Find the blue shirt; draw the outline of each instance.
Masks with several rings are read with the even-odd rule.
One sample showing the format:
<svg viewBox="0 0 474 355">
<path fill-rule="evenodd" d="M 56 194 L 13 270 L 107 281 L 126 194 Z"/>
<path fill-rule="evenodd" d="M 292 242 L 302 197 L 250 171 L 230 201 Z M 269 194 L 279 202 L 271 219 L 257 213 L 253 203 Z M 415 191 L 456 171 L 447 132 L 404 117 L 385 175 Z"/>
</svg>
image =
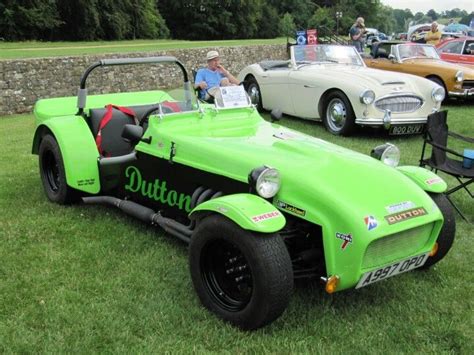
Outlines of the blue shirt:
<svg viewBox="0 0 474 355">
<path fill-rule="evenodd" d="M 199 69 L 196 75 L 195 82 L 196 85 L 203 81 L 205 81 L 207 85 L 207 89 L 205 90 L 200 90 L 200 95 L 199 93 L 200 98 L 204 98 L 206 94 L 206 90 L 211 88 L 220 86 L 220 84 L 221 80 L 226 77 L 225 76 L 217 70 L 215 71 L 211 71 L 210 69 L 206 68 L 203 68 Z"/>
</svg>

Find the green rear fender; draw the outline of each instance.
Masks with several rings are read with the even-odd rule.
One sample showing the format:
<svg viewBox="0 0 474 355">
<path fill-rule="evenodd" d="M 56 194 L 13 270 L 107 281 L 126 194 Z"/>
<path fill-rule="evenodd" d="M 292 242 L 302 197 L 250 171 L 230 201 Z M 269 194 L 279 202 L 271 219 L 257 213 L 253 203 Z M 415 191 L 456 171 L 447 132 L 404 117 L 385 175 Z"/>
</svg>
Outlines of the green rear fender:
<svg viewBox="0 0 474 355">
<path fill-rule="evenodd" d="M 447 190 L 447 185 L 445 181 L 432 171 L 426 169 L 421 167 L 411 166 L 401 166 L 396 168 L 412 180 L 421 188 L 427 192 L 438 193 L 442 193 Z"/>
<path fill-rule="evenodd" d="M 62 156 L 64 164 L 67 183 L 71 187 L 78 190 L 93 194 L 97 194 L 100 190 L 100 183 L 98 166 L 97 162 L 99 155 L 93 136 L 90 129 L 84 119 L 78 116 L 64 116 L 45 120 L 36 129 L 32 150 L 33 154 L 38 154 L 41 139 L 46 133 L 51 133 L 58 143 Z"/>
<path fill-rule="evenodd" d="M 202 217 L 210 213 L 218 213 L 230 219 L 244 229 L 262 233 L 273 233 L 282 229 L 286 223 L 285 217 L 272 204 L 258 196 L 250 194 L 237 194 L 233 195 L 228 195 L 207 201 L 199 205 L 191 211 L 190 218 L 194 219 Z"/>
</svg>

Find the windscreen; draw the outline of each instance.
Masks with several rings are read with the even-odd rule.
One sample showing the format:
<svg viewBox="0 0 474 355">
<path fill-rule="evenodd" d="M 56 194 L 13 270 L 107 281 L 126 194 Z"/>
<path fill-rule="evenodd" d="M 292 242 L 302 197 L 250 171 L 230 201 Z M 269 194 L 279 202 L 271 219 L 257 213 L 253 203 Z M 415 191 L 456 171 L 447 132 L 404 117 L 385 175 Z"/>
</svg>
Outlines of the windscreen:
<svg viewBox="0 0 474 355">
<path fill-rule="evenodd" d="M 364 65 L 362 60 L 354 47 L 350 46 L 330 45 L 308 45 L 304 46 L 292 46 L 292 58 L 296 63 L 297 65 L 302 64 L 326 64 L 330 63 L 339 64 L 364 66 Z"/>
<path fill-rule="evenodd" d="M 439 59 L 439 56 L 434 46 L 419 44 L 415 45 L 411 44 L 402 44 L 398 46 L 398 50 L 401 61 L 402 60 L 410 58 L 433 59 Z"/>
</svg>

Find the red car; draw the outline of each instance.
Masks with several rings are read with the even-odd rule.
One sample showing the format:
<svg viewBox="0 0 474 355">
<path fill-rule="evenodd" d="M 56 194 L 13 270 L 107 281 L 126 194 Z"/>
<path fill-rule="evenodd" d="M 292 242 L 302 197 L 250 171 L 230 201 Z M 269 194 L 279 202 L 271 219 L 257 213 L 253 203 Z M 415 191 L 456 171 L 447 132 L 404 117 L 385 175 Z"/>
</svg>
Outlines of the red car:
<svg viewBox="0 0 474 355">
<path fill-rule="evenodd" d="M 466 64 L 474 67 L 474 37 L 462 37 L 452 39 L 442 42 L 436 46 L 438 52 L 441 58 L 446 61 L 461 64 Z"/>
</svg>

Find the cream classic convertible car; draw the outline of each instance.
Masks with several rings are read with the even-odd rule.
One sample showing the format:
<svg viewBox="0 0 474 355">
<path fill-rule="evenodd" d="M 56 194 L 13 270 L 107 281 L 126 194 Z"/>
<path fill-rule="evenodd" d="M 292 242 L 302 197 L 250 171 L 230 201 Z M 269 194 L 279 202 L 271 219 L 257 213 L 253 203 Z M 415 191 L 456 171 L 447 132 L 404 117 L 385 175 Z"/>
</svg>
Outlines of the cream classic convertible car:
<svg viewBox="0 0 474 355">
<path fill-rule="evenodd" d="M 367 68 L 363 60 L 354 47 L 334 45 L 314 45 L 298 46 L 291 46 L 291 59 L 287 61 L 265 61 L 245 67 L 239 74 L 253 103 L 260 109 L 279 109 L 286 114 L 312 120 L 322 120 L 327 130 L 336 135 L 349 135 L 354 132 L 356 125 L 378 127 L 382 126 L 392 134 L 412 134 L 421 132 L 429 114 L 439 109 L 445 95 L 444 88 L 426 79 L 410 75 L 390 72 Z"/>
</svg>

